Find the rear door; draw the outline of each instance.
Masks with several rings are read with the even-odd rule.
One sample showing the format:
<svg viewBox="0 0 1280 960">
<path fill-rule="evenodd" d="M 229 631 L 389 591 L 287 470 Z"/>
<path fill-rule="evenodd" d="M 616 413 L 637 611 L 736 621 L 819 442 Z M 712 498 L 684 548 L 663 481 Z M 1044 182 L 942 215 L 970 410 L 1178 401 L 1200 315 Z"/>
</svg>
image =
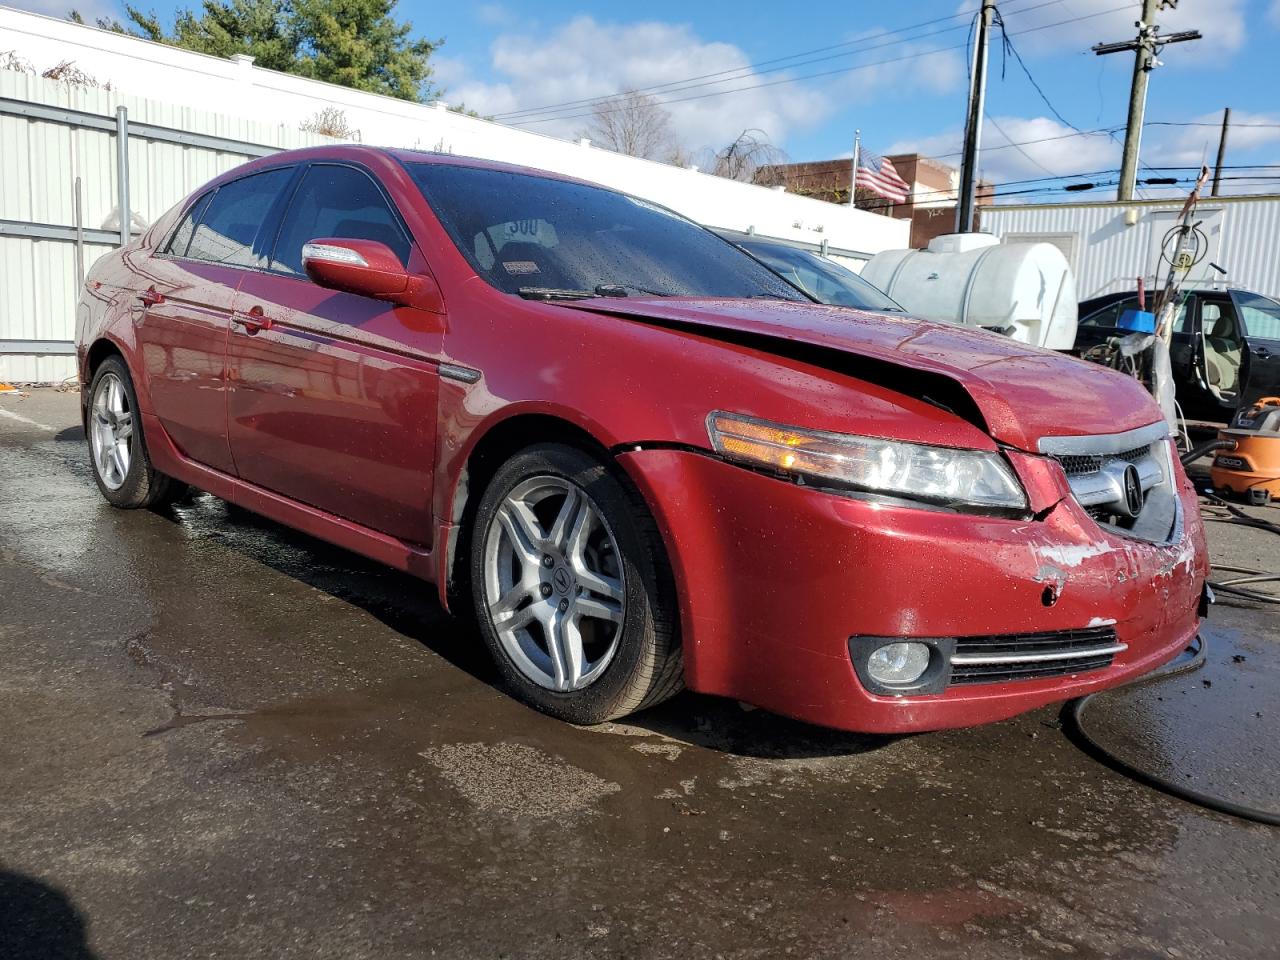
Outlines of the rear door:
<svg viewBox="0 0 1280 960">
<path fill-rule="evenodd" d="M 225 352 L 235 291 L 247 267 L 255 263 L 267 212 L 293 172 L 288 168 L 278 168 L 230 181 L 197 199 L 141 269 L 135 264 L 139 285 L 135 326 L 146 384 L 158 419 L 183 456 L 227 473 L 234 470 L 226 434 Z"/>
<path fill-rule="evenodd" d="M 1245 340 L 1245 359 L 1247 370 L 1241 392 L 1241 403 L 1247 404 L 1266 396 L 1280 396 L 1280 303 L 1267 297 L 1243 291 L 1234 291 L 1232 295 L 1242 324 Z"/>
<path fill-rule="evenodd" d="M 317 286 L 306 276 L 301 263 L 302 244 L 323 236 L 383 241 L 411 269 L 426 272 L 426 266 L 391 199 L 370 173 L 354 165 L 316 162 L 303 173 L 282 222 L 269 269 L 245 276 L 235 306 L 241 321 L 233 327 L 228 346 L 228 410 L 231 447 L 240 476 L 252 483 L 413 544 L 432 544 L 432 493 L 441 335 L 439 318 L 420 310 Z"/>
</svg>

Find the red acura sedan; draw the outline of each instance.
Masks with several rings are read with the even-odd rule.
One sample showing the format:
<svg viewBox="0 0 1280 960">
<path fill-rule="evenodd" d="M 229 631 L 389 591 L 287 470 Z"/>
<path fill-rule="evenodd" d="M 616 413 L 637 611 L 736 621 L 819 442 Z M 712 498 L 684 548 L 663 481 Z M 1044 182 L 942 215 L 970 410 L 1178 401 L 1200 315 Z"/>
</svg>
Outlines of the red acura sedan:
<svg viewBox="0 0 1280 960">
<path fill-rule="evenodd" d="M 118 508 L 153 506 L 190 485 L 434 583 L 448 609 L 473 616 L 508 688 L 532 706 L 575 723 L 603 722 L 656 703 L 683 688 L 737 698 L 795 718 L 851 730 L 897 732 L 976 724 L 1117 684 L 1164 663 L 1192 641 L 1203 611 L 1206 558 L 1200 514 L 1158 408 L 1132 378 L 979 331 L 819 305 L 726 241 L 664 208 L 631 196 L 534 170 L 425 153 L 342 146 L 275 154 L 225 173 L 162 217 L 139 239 L 95 264 L 78 310 L 78 346 L 86 430 L 99 489 Z"/>
</svg>

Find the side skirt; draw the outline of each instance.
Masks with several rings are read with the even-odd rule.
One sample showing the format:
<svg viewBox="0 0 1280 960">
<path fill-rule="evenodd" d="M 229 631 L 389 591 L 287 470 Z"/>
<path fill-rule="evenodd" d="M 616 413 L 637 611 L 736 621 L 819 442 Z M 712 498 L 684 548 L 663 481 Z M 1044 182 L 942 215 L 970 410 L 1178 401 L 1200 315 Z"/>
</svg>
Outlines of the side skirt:
<svg viewBox="0 0 1280 960">
<path fill-rule="evenodd" d="M 157 417 L 144 413 L 142 417 L 148 451 L 156 468 L 166 474 L 243 508 L 295 529 L 432 583 L 439 583 L 438 558 L 435 553 L 280 495 L 190 460 L 178 451 Z"/>
</svg>

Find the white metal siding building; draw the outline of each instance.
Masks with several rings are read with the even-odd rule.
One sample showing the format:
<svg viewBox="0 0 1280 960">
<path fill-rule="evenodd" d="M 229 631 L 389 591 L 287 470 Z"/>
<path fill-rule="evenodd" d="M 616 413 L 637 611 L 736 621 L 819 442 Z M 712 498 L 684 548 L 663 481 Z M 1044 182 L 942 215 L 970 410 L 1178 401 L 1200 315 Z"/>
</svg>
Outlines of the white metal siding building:
<svg viewBox="0 0 1280 960">
<path fill-rule="evenodd" d="M 830 254 L 859 262 L 879 251 L 908 246 L 909 222 L 615 153 L 458 114 L 441 105 L 417 104 L 257 68 L 248 57 L 224 60 L 60 20 L 0 7 L 0 51 L 12 50 L 41 70 L 68 60 L 111 90 L 87 88 L 0 69 L 0 381 L 58 381 L 75 373 L 67 349 L 73 337 L 79 270 L 119 242 L 119 186 L 125 182 L 132 232 L 137 233 L 179 199 L 215 175 L 264 152 L 330 141 L 299 130 L 299 124 L 328 107 L 341 108 L 362 142 L 440 151 L 523 164 L 605 184 L 663 204 L 711 227 L 765 235 L 825 248 Z M 128 136 L 116 136 L 118 108 L 125 107 Z M 117 160 L 117 140 L 128 143 L 124 178 Z M 83 200 L 76 216 L 76 179 Z"/>
<path fill-rule="evenodd" d="M 981 213 L 982 228 L 1005 242 L 1051 242 L 1061 248 L 1076 274 L 1078 296 L 1082 300 L 1110 292 L 1135 289 L 1138 276 L 1145 277 L 1149 290 L 1154 282 L 1163 283 L 1170 267 L 1165 253 L 1173 244 L 1166 239 L 1179 221 L 1182 199 L 1151 201 L 1011 205 L 984 208 Z M 1271 296 L 1280 295 L 1280 196 L 1202 197 L 1192 220 L 1197 226 L 1196 262 L 1185 275 L 1188 285 L 1240 287 Z"/>
</svg>

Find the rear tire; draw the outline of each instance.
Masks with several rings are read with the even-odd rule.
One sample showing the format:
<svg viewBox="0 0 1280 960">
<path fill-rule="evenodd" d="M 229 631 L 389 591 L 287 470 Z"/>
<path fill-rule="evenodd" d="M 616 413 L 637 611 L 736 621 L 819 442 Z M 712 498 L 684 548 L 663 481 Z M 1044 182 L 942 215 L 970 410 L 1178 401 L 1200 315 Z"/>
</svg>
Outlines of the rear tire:
<svg viewBox="0 0 1280 960">
<path fill-rule="evenodd" d="M 470 572 L 474 608 L 483 638 L 508 689 L 520 700 L 548 714 L 576 724 L 594 724 L 620 717 L 663 701 L 683 689 L 683 667 L 673 580 L 655 523 L 638 494 L 604 462 L 579 449 L 561 444 L 540 444 L 516 454 L 497 471 L 480 500 L 471 539 Z"/>
<path fill-rule="evenodd" d="M 104 498 L 115 507 L 126 509 L 150 507 L 175 498 L 185 492 L 185 486 L 154 469 L 145 442 L 135 389 L 126 365 L 119 356 L 111 356 L 97 367 L 92 381 L 86 421 L 86 434 L 95 481 Z"/>
</svg>

